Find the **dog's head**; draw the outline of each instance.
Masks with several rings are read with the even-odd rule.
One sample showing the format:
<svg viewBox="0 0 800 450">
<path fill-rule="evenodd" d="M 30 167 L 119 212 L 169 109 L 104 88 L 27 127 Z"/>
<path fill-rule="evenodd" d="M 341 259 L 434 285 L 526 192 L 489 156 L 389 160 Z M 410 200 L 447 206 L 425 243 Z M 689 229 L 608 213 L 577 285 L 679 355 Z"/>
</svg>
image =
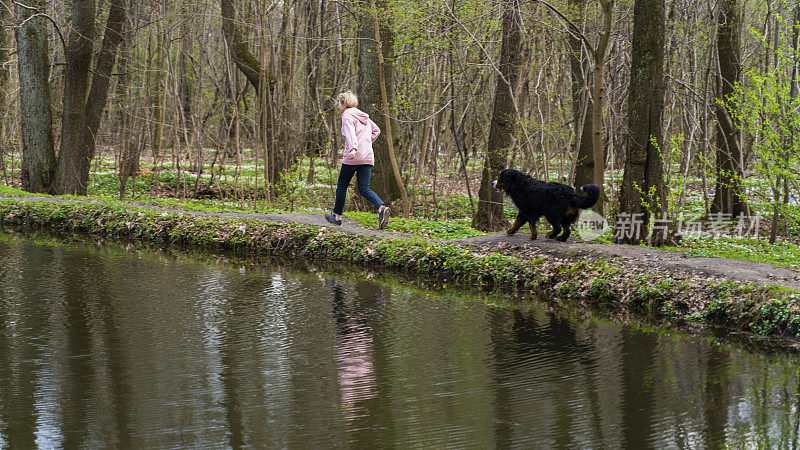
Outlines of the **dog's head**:
<svg viewBox="0 0 800 450">
<path fill-rule="evenodd" d="M 500 191 L 508 190 L 506 189 L 514 184 L 520 172 L 514 169 L 505 169 L 499 174 L 498 179 L 492 182 L 492 187 Z"/>
</svg>

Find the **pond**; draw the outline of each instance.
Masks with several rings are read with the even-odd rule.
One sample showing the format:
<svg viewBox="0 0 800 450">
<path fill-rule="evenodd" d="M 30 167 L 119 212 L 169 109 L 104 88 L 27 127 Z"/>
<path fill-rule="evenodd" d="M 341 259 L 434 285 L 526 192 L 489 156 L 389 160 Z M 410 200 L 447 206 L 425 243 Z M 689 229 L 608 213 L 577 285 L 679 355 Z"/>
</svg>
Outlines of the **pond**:
<svg viewBox="0 0 800 450">
<path fill-rule="evenodd" d="M 13 447 L 156 447 L 359 448 L 390 447 L 597 447 L 790 447 L 798 445 L 798 357 L 789 355 L 765 355 L 719 346 L 699 337 L 651 332 L 594 320 L 573 320 L 526 303 L 516 306 L 449 289 L 432 291 L 360 275 L 346 276 L 274 265 L 246 267 L 154 253 L 0 236 L 0 448 Z"/>
</svg>

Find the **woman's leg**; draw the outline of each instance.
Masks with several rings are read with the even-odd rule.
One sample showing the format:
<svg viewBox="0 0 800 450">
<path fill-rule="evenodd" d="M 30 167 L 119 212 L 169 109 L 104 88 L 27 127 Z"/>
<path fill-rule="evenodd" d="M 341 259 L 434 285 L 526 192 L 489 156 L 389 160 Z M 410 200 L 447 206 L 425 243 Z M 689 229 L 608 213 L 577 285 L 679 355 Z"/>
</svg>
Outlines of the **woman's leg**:
<svg viewBox="0 0 800 450">
<path fill-rule="evenodd" d="M 359 165 L 357 171 L 357 184 L 360 194 L 377 208 L 385 204 L 384 203 L 375 192 L 370 189 L 369 184 L 373 165 Z"/>
<path fill-rule="evenodd" d="M 346 192 L 352 178 L 359 166 L 342 164 L 338 177 L 337 183 L 335 204 L 333 210 L 334 214 L 341 216 L 346 198 Z"/>
</svg>

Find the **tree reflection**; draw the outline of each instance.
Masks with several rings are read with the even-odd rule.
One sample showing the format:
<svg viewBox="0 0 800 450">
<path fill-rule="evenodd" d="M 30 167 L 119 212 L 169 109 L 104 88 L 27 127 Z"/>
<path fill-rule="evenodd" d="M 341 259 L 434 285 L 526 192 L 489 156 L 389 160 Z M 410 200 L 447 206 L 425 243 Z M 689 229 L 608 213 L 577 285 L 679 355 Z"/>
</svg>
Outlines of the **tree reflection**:
<svg viewBox="0 0 800 450">
<path fill-rule="evenodd" d="M 249 447 L 326 447 L 346 445 L 359 448 L 412 447 L 676 447 L 797 448 L 800 417 L 797 356 L 764 357 L 677 335 L 651 333 L 592 320 L 578 321 L 525 304 L 522 308 L 493 307 L 456 293 L 421 293 L 369 281 L 325 280 L 276 268 L 252 270 L 133 257 L 100 255 L 92 250 L 0 242 L 0 447 L 175 447 L 180 446 Z"/>
</svg>

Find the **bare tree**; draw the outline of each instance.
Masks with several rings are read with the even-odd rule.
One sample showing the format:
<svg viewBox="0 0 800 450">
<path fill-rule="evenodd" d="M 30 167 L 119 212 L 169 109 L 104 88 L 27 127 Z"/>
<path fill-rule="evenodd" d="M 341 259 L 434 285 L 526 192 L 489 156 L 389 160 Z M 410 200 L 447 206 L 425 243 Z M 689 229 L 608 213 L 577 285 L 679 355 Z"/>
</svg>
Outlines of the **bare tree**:
<svg viewBox="0 0 800 450">
<path fill-rule="evenodd" d="M 584 19 L 586 0 L 570 0 L 570 5 L 575 14 L 568 39 L 570 52 L 569 56 L 572 87 L 572 108 L 575 140 L 574 145 L 576 157 L 574 167 L 574 184 L 578 186 L 593 183 L 594 174 L 593 170 L 594 162 L 592 143 L 592 130 L 593 124 L 592 119 L 593 103 L 586 88 L 587 84 L 585 66 L 582 58 L 583 46 L 580 35 L 583 31 L 578 28 Z"/>
<path fill-rule="evenodd" d="M 222 29 L 226 44 L 234 63 L 245 76 L 250 83 L 255 89 L 257 93 L 261 93 L 262 80 L 269 82 L 272 80 L 269 74 L 265 75 L 258 58 L 251 52 L 243 35 L 237 24 L 237 15 L 234 0 L 220 0 L 222 19 Z"/>
<path fill-rule="evenodd" d="M 94 24 L 97 15 L 94 0 L 75 0 L 73 4 L 72 19 L 72 28 L 66 53 L 64 92 L 64 116 L 62 126 L 62 136 L 56 176 L 56 191 L 61 194 L 86 195 L 87 191 L 90 165 L 95 152 L 96 140 L 102 116 L 106 106 L 113 68 L 116 62 L 116 51 L 121 39 L 122 26 L 126 15 L 125 0 L 111 0 L 103 39 L 92 70 L 92 61 L 94 41 Z"/>
<path fill-rule="evenodd" d="M 45 12 L 45 2 L 41 0 L 32 0 L 26 5 L 16 2 L 17 25 L 15 32 L 18 54 L 18 69 L 20 84 L 20 114 L 23 149 L 22 176 L 22 188 L 29 192 L 52 193 L 56 162 L 55 156 L 49 81 L 50 67 Z"/>
<path fill-rule="evenodd" d="M 94 0 L 72 0 L 71 26 L 65 56 L 62 130 L 56 178 L 56 191 L 62 194 L 85 195 L 87 189 L 90 158 L 83 145 L 85 108 L 90 79 L 89 75 L 91 67 L 95 30 L 94 26 L 96 5 Z"/>
<path fill-rule="evenodd" d="M 591 182 L 599 186 L 601 193 L 600 197 L 593 209 L 602 213 L 604 196 L 604 184 L 606 157 L 606 151 L 603 144 L 603 110 L 607 91 L 605 83 L 606 66 L 606 57 L 612 32 L 614 0 L 599 0 L 602 12 L 602 27 L 596 44 L 592 45 L 588 37 L 580 31 L 580 27 L 547 2 L 539 1 L 567 23 L 567 28 L 574 35 L 579 37 L 591 55 L 593 64 L 591 109 L 592 151 L 592 177 Z M 585 169 L 589 167 L 588 155 L 580 150 L 586 147 L 580 146 L 577 159 L 581 169 Z M 576 178 L 576 182 L 588 182 L 588 180 L 580 179 Z M 581 171 L 581 178 L 585 177 L 585 171 Z"/>
<path fill-rule="evenodd" d="M 386 141 L 388 145 L 388 154 L 394 183 L 399 190 L 403 213 L 403 217 L 409 218 L 410 212 L 410 207 L 405 187 L 400 173 L 394 148 L 394 143 L 389 104 L 386 60 L 383 54 L 383 43 L 381 39 L 380 28 L 380 21 L 377 14 L 376 4 L 374 0 L 371 0 L 371 6 L 374 13 L 373 17 L 375 40 L 378 44 L 376 49 L 378 58 L 378 77 L 381 95 L 381 110 L 384 118 Z"/>
<path fill-rule="evenodd" d="M 664 210 L 665 192 L 661 151 L 662 141 L 662 115 L 664 100 L 664 49 L 665 13 L 663 0 L 636 0 L 634 5 L 631 70 L 628 101 L 628 144 L 620 197 L 620 213 L 628 214 L 632 224 L 641 214 L 642 230 L 646 230 L 652 214 L 656 216 Z M 619 242 L 637 244 L 644 237 L 635 233 L 625 233 L 619 237 Z M 652 237 L 655 244 L 665 242 L 666 234 L 660 231 Z"/>
<path fill-rule="evenodd" d="M 504 215 L 502 195 L 490 186 L 506 165 L 510 146 L 517 119 L 516 111 L 513 102 L 511 88 L 516 85 L 519 71 L 521 32 L 519 25 L 518 4 L 515 0 L 503 2 L 501 53 L 490 125 L 490 129 L 478 196 L 479 202 L 472 224 L 474 228 L 482 230 L 496 230 L 507 226 L 507 220 Z"/>
<path fill-rule="evenodd" d="M 7 109 L 6 96 L 9 91 L 10 70 L 9 57 L 10 36 L 9 29 L 11 29 L 13 17 L 13 11 L 10 0 L 0 0 L 0 111 L 3 115 L 0 119 L 0 156 L 4 153 L 2 148 L 5 144 L 6 134 L 5 122 L 6 124 Z M 0 157 L 0 168 L 3 167 L 2 157 Z"/>
<path fill-rule="evenodd" d="M 733 122 L 733 115 L 729 112 L 730 104 L 727 98 L 734 93 L 734 87 L 741 77 L 742 67 L 740 42 L 741 24 L 741 10 L 736 0 L 721 0 L 717 18 L 718 22 L 717 46 L 720 70 L 718 79 L 716 112 L 717 124 L 717 179 L 714 199 L 712 203 L 712 211 L 736 216 L 750 213 L 743 188 L 744 166 L 743 156 L 739 143 L 739 137 Z"/>
<path fill-rule="evenodd" d="M 594 210 L 602 212 L 603 208 L 606 153 L 603 143 L 602 129 L 604 100 L 606 96 L 605 79 L 605 61 L 612 28 L 613 10 L 614 0 L 599 0 L 603 13 L 603 30 L 600 34 L 597 45 L 592 50 L 594 60 L 592 94 L 592 121 L 593 173 L 593 182 L 600 187 L 600 196 Z"/>
<path fill-rule="evenodd" d="M 383 105 L 384 91 L 389 112 L 393 108 L 394 90 L 394 36 L 389 19 L 387 1 L 361 0 L 358 18 L 358 35 L 360 44 L 358 56 L 358 83 L 359 107 L 373 118 L 383 116 Z M 401 198 L 405 188 L 395 177 L 391 152 L 400 142 L 389 142 L 389 137 L 395 138 L 384 121 L 381 127 L 383 132 L 373 144 L 375 159 L 371 185 L 373 190 L 386 202 L 392 202 Z M 379 30 L 376 34 L 376 19 Z M 381 80 L 381 73 L 383 77 L 383 90 Z"/>
<path fill-rule="evenodd" d="M 143 141 L 144 130 L 135 130 L 136 115 L 133 109 L 138 109 L 135 101 L 130 94 L 132 78 L 131 74 L 132 52 L 132 27 L 130 20 L 126 20 L 122 29 L 123 38 L 120 45 L 118 60 L 118 74 L 116 90 L 119 107 L 117 112 L 118 116 L 118 143 L 120 147 L 119 170 L 118 177 L 120 182 L 119 196 L 122 200 L 125 196 L 128 179 L 132 177 L 134 187 L 139 168 Z"/>
</svg>

